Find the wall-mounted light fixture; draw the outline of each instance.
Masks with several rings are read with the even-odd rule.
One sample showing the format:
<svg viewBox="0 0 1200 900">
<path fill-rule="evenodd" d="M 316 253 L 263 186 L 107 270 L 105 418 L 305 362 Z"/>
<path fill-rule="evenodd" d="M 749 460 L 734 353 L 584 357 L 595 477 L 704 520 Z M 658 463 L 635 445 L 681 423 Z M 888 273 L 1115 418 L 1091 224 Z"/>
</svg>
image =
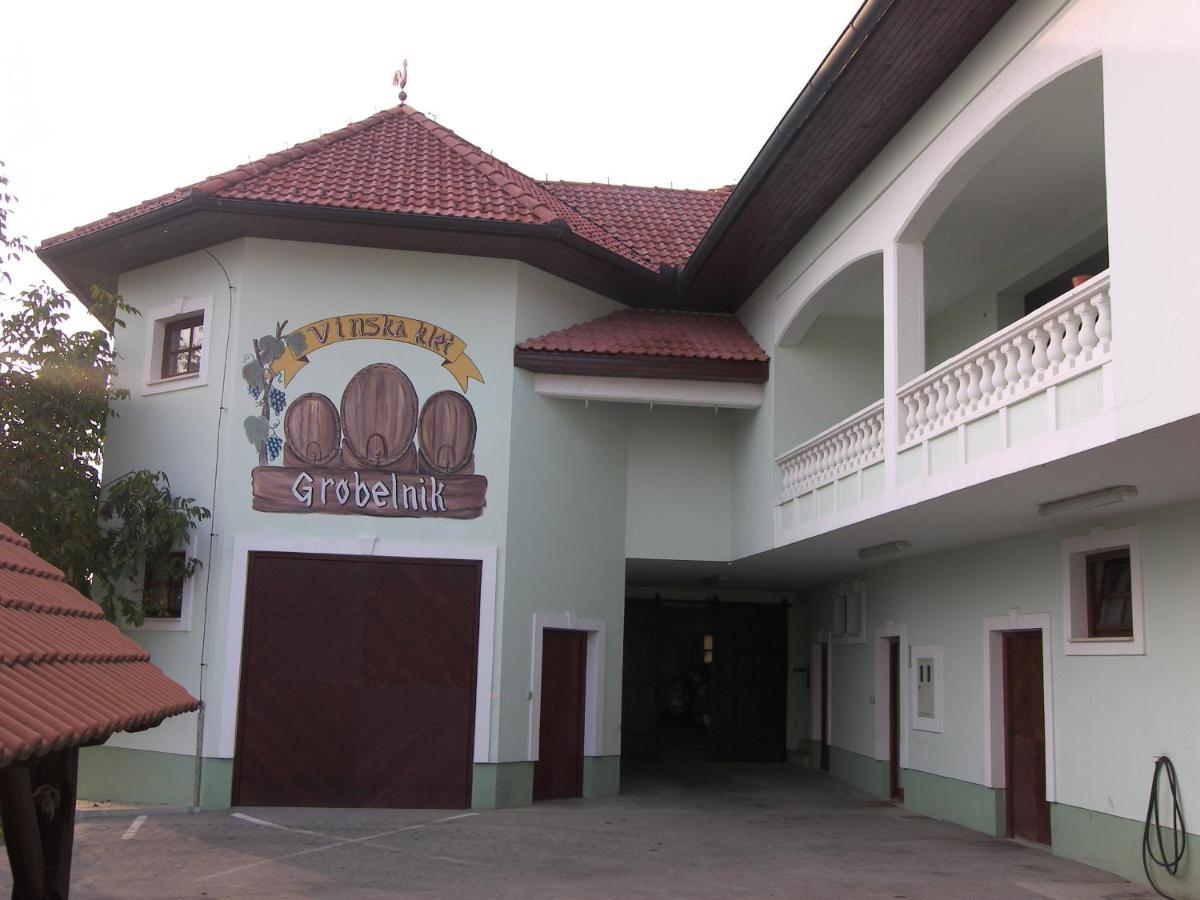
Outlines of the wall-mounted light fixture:
<svg viewBox="0 0 1200 900">
<path fill-rule="evenodd" d="M 894 553 L 902 552 L 908 550 L 911 546 L 911 542 L 904 540 L 899 540 L 858 549 L 857 554 L 860 559 L 869 559 Z"/>
<path fill-rule="evenodd" d="M 1122 502 L 1138 496 L 1138 489 L 1131 485 L 1119 485 L 1043 503 L 1038 506 L 1038 514 L 1043 517 L 1095 508 Z"/>
</svg>

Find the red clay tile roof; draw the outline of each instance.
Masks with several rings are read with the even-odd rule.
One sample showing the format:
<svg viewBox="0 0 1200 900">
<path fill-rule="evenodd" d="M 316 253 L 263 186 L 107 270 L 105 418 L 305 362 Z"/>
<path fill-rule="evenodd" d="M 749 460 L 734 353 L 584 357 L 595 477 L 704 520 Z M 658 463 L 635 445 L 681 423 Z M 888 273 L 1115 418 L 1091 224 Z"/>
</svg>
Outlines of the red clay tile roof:
<svg viewBox="0 0 1200 900">
<path fill-rule="evenodd" d="M 675 189 L 561 181 L 541 181 L 541 186 L 609 230 L 619 235 L 648 257 L 661 263 L 683 267 L 732 191 L 732 186 L 703 190 Z"/>
<path fill-rule="evenodd" d="M 67 747 L 101 741 L 117 730 L 136 730 L 156 725 L 168 716 L 198 709 L 198 702 L 149 662 L 149 653 L 103 618 L 101 608 L 67 584 L 62 572 L 32 553 L 26 540 L 0 522 L 0 766 Z"/>
<path fill-rule="evenodd" d="M 630 355 L 675 358 L 766 362 L 770 359 L 734 314 L 724 314 L 627 309 L 615 312 L 595 320 L 526 340 L 517 346 L 517 351 L 544 351 L 561 353 Z"/>
<path fill-rule="evenodd" d="M 42 242 L 43 249 L 98 231 L 179 202 L 194 194 L 216 198 L 541 225 L 561 221 L 588 242 L 654 272 L 663 263 L 680 264 L 694 247 L 727 196 L 728 188 L 710 192 L 580 185 L 533 180 L 408 105 L 400 105 L 320 137 L 134 206 Z"/>
</svg>

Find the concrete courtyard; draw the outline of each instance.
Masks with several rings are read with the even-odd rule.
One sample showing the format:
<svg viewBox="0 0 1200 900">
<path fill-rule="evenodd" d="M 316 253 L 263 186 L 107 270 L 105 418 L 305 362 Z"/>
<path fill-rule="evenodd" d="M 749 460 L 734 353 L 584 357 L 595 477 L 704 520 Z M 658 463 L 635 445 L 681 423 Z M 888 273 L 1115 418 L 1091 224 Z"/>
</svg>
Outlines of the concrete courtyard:
<svg viewBox="0 0 1200 900">
<path fill-rule="evenodd" d="M 402 811 L 246 808 L 223 812 L 149 815 L 136 824 L 135 813 L 83 818 L 77 825 L 73 896 L 80 898 L 265 897 L 641 898 L 650 897 L 972 898 L 1078 900 L 1122 900 L 1154 896 L 1149 891 L 1092 868 L 1056 858 L 1044 850 L 986 836 L 869 799 L 818 774 L 787 766 L 656 764 L 627 773 L 624 796 L 604 801 L 557 801 L 523 809 L 492 811 Z M 9 892 L 7 867 L 0 871 L 0 895 Z"/>
</svg>

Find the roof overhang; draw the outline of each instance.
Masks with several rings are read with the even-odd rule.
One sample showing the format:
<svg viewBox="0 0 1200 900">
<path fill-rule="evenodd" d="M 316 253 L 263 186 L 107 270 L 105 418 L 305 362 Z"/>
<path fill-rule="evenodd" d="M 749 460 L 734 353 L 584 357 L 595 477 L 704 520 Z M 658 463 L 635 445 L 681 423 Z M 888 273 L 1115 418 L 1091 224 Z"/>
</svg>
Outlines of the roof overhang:
<svg viewBox="0 0 1200 900">
<path fill-rule="evenodd" d="M 633 307 L 660 307 L 673 292 L 664 278 L 575 234 L 561 220 L 545 224 L 526 224 L 429 215 L 393 213 L 272 202 L 220 199 L 192 191 L 178 201 L 101 230 L 37 248 L 37 256 L 83 301 L 90 304 L 91 284 L 115 292 L 119 274 L 232 240 L 250 237 L 520 260 Z"/>
</svg>

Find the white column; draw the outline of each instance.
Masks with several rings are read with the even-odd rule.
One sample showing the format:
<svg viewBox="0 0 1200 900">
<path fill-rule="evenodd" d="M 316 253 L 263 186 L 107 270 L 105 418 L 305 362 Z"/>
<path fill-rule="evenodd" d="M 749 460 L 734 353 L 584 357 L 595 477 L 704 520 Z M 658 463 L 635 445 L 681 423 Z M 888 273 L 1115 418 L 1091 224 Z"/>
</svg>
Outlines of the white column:
<svg viewBox="0 0 1200 900">
<path fill-rule="evenodd" d="M 925 322 L 923 245 L 918 243 L 893 243 L 884 249 L 884 450 L 885 480 L 888 488 L 895 488 L 897 448 L 904 426 L 905 412 L 897 396 L 899 387 L 925 372 Z"/>
</svg>

